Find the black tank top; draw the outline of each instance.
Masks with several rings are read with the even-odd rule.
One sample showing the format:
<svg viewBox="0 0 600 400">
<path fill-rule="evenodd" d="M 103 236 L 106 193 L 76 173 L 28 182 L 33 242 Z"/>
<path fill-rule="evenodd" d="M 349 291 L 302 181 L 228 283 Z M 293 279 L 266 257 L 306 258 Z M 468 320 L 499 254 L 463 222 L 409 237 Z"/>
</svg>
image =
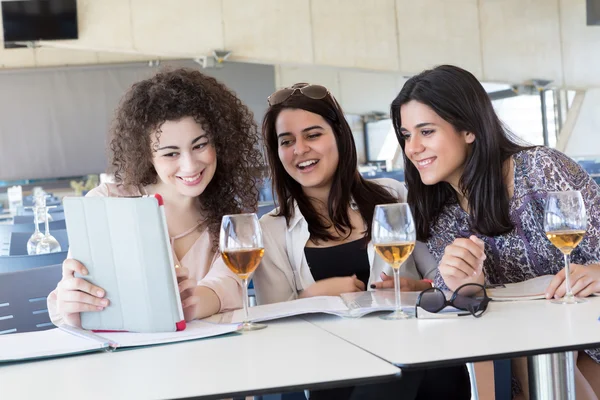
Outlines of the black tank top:
<svg viewBox="0 0 600 400">
<path fill-rule="evenodd" d="M 370 274 L 370 268 L 367 251 L 368 242 L 366 238 L 362 238 L 354 241 L 330 247 L 319 248 L 305 247 L 305 254 L 309 268 L 315 281 L 335 277 L 342 277 L 356 275 L 367 287 Z"/>
</svg>

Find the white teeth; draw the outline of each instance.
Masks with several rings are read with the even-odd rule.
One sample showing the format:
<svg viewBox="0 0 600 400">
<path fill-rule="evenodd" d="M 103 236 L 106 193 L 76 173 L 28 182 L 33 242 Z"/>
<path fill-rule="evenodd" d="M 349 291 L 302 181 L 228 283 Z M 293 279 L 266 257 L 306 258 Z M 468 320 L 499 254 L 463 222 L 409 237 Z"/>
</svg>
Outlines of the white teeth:
<svg viewBox="0 0 600 400">
<path fill-rule="evenodd" d="M 187 182 L 192 182 L 196 180 L 200 177 L 201 173 L 198 173 L 198 174 L 192 177 L 181 177 L 179 178 Z"/>
<path fill-rule="evenodd" d="M 420 161 L 417 163 L 421 166 L 424 166 L 429 164 L 433 162 L 433 159 L 428 159 L 426 160 Z"/>
<path fill-rule="evenodd" d="M 317 163 L 318 160 L 309 160 L 298 164 L 298 166 L 303 168 Z"/>
</svg>

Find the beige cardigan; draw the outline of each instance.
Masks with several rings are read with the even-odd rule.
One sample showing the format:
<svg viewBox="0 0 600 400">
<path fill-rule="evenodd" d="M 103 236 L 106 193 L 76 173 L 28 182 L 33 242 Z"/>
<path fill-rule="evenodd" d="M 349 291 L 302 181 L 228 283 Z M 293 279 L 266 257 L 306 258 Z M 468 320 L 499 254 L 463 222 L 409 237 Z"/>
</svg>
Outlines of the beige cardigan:
<svg viewBox="0 0 600 400">
<path fill-rule="evenodd" d="M 274 217 L 277 209 L 265 215 L 260 219 L 264 243 L 265 253 L 261 263 L 254 274 L 253 279 L 257 302 L 259 304 L 266 304 L 291 300 L 298 298 L 298 292 L 315 283 L 304 255 L 304 249 L 309 237 L 308 224 L 296 205 L 290 224 L 286 226 L 285 217 Z M 424 278 L 433 279 L 437 266 L 436 262 L 423 243 L 417 242 L 414 252 L 401 268 L 401 276 L 414 279 L 420 279 Z M 371 270 L 368 287 L 375 282 L 380 281 L 380 272 L 392 275 L 391 268 L 379 257 L 375 255 L 372 243 L 368 244 L 368 254 Z M 406 200 L 406 189 L 403 184 L 393 179 L 381 178 L 372 181 L 383 186 L 402 203 Z"/>
</svg>

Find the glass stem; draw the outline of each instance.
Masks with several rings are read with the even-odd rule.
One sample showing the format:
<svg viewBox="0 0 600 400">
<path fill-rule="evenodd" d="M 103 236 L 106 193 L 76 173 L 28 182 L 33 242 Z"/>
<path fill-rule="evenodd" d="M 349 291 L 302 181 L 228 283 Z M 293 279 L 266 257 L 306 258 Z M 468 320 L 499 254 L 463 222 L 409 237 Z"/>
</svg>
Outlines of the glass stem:
<svg viewBox="0 0 600 400">
<path fill-rule="evenodd" d="M 39 220 L 38 215 L 39 209 L 38 207 L 34 207 L 34 213 L 33 211 L 34 217 L 34 222 L 35 228 L 34 233 L 40 233 L 39 226 Z"/>
<path fill-rule="evenodd" d="M 572 289 L 570 279 L 570 254 L 564 254 L 565 267 L 565 271 L 566 291 L 565 296 L 566 298 L 570 298 L 574 297 L 572 291 Z"/>
<path fill-rule="evenodd" d="M 393 269 L 394 275 L 395 299 L 396 303 L 396 309 L 397 311 L 401 311 L 401 301 L 400 280 L 400 272 L 399 268 L 395 268 Z"/>
<path fill-rule="evenodd" d="M 47 214 L 47 210 L 48 209 L 44 208 L 43 212 L 46 213 L 45 224 L 45 236 L 48 236 L 49 234 L 49 224 L 48 219 L 49 219 Z"/>
<path fill-rule="evenodd" d="M 244 318 L 244 322 L 243 320 L 244 325 L 248 324 L 249 323 L 248 302 L 248 278 L 244 279 L 243 280 L 243 298 Z"/>
</svg>

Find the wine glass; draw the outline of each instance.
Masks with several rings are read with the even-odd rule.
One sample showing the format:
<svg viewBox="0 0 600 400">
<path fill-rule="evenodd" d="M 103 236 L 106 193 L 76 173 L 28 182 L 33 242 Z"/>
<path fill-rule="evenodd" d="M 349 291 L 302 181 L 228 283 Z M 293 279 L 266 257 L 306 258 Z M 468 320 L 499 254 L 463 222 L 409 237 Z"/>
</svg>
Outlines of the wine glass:
<svg viewBox="0 0 600 400">
<path fill-rule="evenodd" d="M 587 219 L 585 206 L 580 191 L 565 191 L 563 192 L 550 192 L 547 194 L 545 206 L 544 228 L 547 237 L 553 245 L 557 247 L 564 255 L 566 292 L 564 298 L 552 300 L 553 303 L 560 304 L 573 304 L 585 302 L 585 299 L 577 298 L 573 295 L 570 279 L 570 255 L 573 250 L 581 241 L 585 235 L 587 227 Z"/>
<path fill-rule="evenodd" d="M 248 309 L 248 284 L 250 276 L 258 266 L 264 254 L 264 250 L 262 233 L 256 213 L 246 214 L 227 215 L 223 216 L 220 232 L 220 250 L 225 263 L 243 282 L 243 297 L 244 319 L 241 330 L 244 331 L 251 331 L 265 328 L 266 325 L 249 322 Z"/>
<path fill-rule="evenodd" d="M 39 209 L 37 206 L 33 206 L 34 226 L 34 232 L 29 239 L 27 243 L 27 251 L 28 255 L 33 255 L 37 254 L 37 246 L 44 236 L 39 229 L 39 223 L 41 222 L 38 217 Z"/>
<path fill-rule="evenodd" d="M 44 254 L 60 252 L 62 250 L 59 242 L 50 234 L 49 227 L 49 221 L 47 217 L 45 220 L 45 234 L 38 243 L 36 247 L 36 254 Z M 44 207 L 42 212 L 47 214 L 47 208 L 49 207 Z"/>
<path fill-rule="evenodd" d="M 383 319 L 390 320 L 405 319 L 413 317 L 402 310 L 401 305 L 400 276 L 400 268 L 402 264 L 410 255 L 414 249 L 416 238 L 415 226 L 410 208 L 407 203 L 393 203 L 395 204 L 379 205 L 375 207 L 372 225 L 372 241 L 378 255 L 387 263 L 392 267 L 394 274 L 394 283 L 396 303 L 396 310 L 390 314 L 380 317 Z"/>
</svg>

